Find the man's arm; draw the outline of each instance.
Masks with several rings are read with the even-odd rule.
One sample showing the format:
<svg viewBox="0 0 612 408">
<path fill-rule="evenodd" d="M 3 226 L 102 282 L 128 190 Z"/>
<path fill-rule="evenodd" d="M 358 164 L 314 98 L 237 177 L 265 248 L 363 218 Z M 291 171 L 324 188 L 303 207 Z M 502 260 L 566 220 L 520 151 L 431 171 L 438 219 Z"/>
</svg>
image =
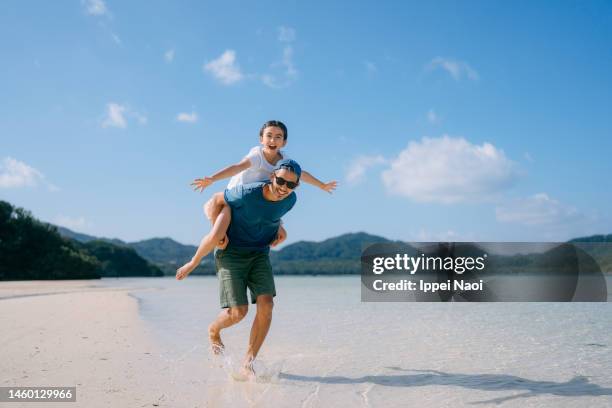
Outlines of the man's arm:
<svg viewBox="0 0 612 408">
<path fill-rule="evenodd" d="M 321 189 L 329 193 L 331 193 L 336 189 L 337 185 L 337 181 L 332 181 L 327 183 L 323 183 L 323 182 L 319 180 L 308 172 L 303 170 L 301 175 L 301 179 L 305 182 Z"/>
<path fill-rule="evenodd" d="M 203 178 L 194 179 L 196 180 L 190 185 L 194 186 L 194 190 L 202 192 L 206 187 L 217 181 L 234 176 L 242 171 L 247 169 L 251 166 L 251 162 L 249 158 L 245 157 L 244 159 L 237 163 L 229 166 L 219 171 L 211 176 L 207 176 Z"/>
</svg>

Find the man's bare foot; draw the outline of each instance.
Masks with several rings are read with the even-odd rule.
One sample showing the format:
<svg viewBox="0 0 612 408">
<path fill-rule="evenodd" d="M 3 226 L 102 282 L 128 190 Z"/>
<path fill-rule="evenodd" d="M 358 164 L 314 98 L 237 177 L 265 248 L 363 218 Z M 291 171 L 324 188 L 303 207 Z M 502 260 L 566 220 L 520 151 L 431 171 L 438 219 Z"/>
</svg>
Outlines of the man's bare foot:
<svg viewBox="0 0 612 408">
<path fill-rule="evenodd" d="M 243 364 L 239 371 L 240 377 L 241 377 L 246 381 L 250 381 L 255 380 L 256 376 L 256 374 L 253 367 L 253 362 L 251 361 L 252 362 L 247 362 Z"/>
<path fill-rule="evenodd" d="M 176 277 L 177 280 L 181 280 L 188 276 L 197 266 L 196 262 L 190 261 L 184 265 L 177 270 Z"/>
<path fill-rule="evenodd" d="M 224 345 L 221 340 L 220 331 L 215 329 L 211 323 L 208 328 L 209 341 L 212 353 L 216 355 L 221 355 L 224 351 Z"/>
</svg>

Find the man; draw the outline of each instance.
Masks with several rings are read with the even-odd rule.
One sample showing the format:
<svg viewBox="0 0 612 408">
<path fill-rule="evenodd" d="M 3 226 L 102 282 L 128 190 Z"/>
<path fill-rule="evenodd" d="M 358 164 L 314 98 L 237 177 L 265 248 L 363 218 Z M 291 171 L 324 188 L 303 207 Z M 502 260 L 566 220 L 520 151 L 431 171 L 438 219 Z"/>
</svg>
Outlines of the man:
<svg viewBox="0 0 612 408">
<path fill-rule="evenodd" d="M 285 237 L 277 237 L 282 216 L 292 209 L 296 201 L 296 195 L 293 191 L 299 184 L 301 169 L 298 163 L 289 159 L 278 161 L 268 182 L 240 185 L 215 195 L 216 203 L 226 205 L 219 216 L 229 220 L 227 211 L 231 211 L 231 221 L 227 230 L 228 243 L 226 248 L 216 251 L 215 260 L 220 289 L 220 303 L 223 310 L 208 329 L 212 349 L 217 354 L 222 353 L 224 347 L 220 334 L 221 330 L 234 325 L 244 318 L 248 310 L 247 287 L 250 291 L 251 303 L 257 304 L 257 311 L 251 330 L 248 349 L 241 370 L 242 375 L 254 377 L 253 362 L 261 347 L 271 324 L 273 304 L 273 298 L 276 294 L 272 270 L 269 258 L 269 245 L 280 243 Z M 209 253 L 224 235 L 225 226 L 223 222 L 215 222 L 216 227 L 203 239 L 193 259 L 177 271 L 176 279 L 183 279 L 198 265 L 203 256 Z"/>
</svg>

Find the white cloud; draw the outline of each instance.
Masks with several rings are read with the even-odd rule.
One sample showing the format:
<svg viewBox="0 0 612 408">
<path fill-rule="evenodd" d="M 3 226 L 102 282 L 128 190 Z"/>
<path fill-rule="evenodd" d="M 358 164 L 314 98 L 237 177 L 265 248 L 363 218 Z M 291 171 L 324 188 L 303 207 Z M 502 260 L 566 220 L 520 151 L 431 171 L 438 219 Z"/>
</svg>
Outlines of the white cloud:
<svg viewBox="0 0 612 408">
<path fill-rule="evenodd" d="M 113 40 L 117 45 L 121 45 L 122 43 L 121 39 L 120 38 L 117 34 L 111 32 L 111 37 Z"/>
<path fill-rule="evenodd" d="M 362 155 L 364 156 L 359 156 L 352 160 L 347 170 L 346 175 L 346 179 L 348 183 L 352 184 L 356 184 L 364 179 L 365 174 L 368 169 L 375 166 L 387 163 L 387 160 L 383 156 L 379 155 Z"/>
<path fill-rule="evenodd" d="M 204 65 L 203 69 L 211 74 L 223 84 L 228 85 L 238 82 L 244 78 L 243 74 L 241 72 L 239 67 L 236 62 L 236 54 L 234 50 L 226 50 L 221 56 L 216 59 L 211 61 Z"/>
<path fill-rule="evenodd" d="M 436 113 L 433 109 L 430 109 L 427 114 L 427 118 L 430 123 L 433 124 L 437 124 L 439 123 L 441 119 Z"/>
<path fill-rule="evenodd" d="M 173 62 L 175 54 L 175 53 L 174 49 L 170 49 L 164 53 L 164 57 L 165 61 L 169 63 Z"/>
<path fill-rule="evenodd" d="M 523 199 L 517 199 L 496 207 L 496 219 L 501 222 L 514 223 L 530 226 L 553 225 L 562 225 L 586 219 L 584 215 L 579 212 L 573 207 L 565 205 L 550 197 L 545 193 L 539 193 Z"/>
<path fill-rule="evenodd" d="M 435 202 L 448 204 L 465 201 L 475 202 L 489 200 L 496 194 L 512 186 L 520 175 L 515 163 L 506 157 L 504 152 L 489 143 L 474 145 L 462 138 L 456 138 L 445 135 L 438 138 L 424 138 L 418 142 L 412 142 L 394 159 L 390 160 L 390 167 L 382 173 L 382 180 L 389 193 L 406 197 L 418 202 Z"/>
<path fill-rule="evenodd" d="M 283 88 L 288 86 L 295 81 L 298 76 L 298 71 L 295 66 L 293 56 L 294 50 L 291 44 L 295 39 L 296 33 L 294 29 L 286 26 L 280 26 L 279 30 L 278 42 L 284 43 L 281 60 L 270 64 L 271 72 L 266 73 L 259 76 L 263 84 L 272 88 Z"/>
<path fill-rule="evenodd" d="M 281 42 L 292 42 L 294 41 L 296 36 L 295 31 L 293 28 L 284 26 L 282 26 L 278 28 L 279 35 L 278 36 L 278 40 Z"/>
<path fill-rule="evenodd" d="M 102 0 L 85 0 L 82 2 L 85 8 L 86 13 L 90 15 L 99 16 L 108 15 L 108 10 L 104 1 Z"/>
<path fill-rule="evenodd" d="M 123 129 L 127 127 L 128 123 L 127 117 L 137 120 L 139 124 L 144 125 L 148 123 L 148 119 L 147 116 L 124 105 L 112 102 L 107 104 L 107 110 L 106 117 L 102 123 L 102 127 L 115 127 Z"/>
<path fill-rule="evenodd" d="M 115 103 L 111 103 L 107 104 L 107 116 L 104 120 L 102 124 L 103 127 L 110 127 L 127 128 L 127 121 L 125 117 L 126 107 Z"/>
<path fill-rule="evenodd" d="M 45 176 L 38 170 L 30 166 L 25 163 L 10 157 L 5 157 L 0 164 L 0 188 L 36 187 L 40 184 L 45 185 L 49 191 L 54 192 L 59 191 L 58 187 L 46 181 Z"/>
<path fill-rule="evenodd" d="M 196 112 L 192 112 L 190 113 L 179 113 L 177 116 L 177 120 L 181 122 L 192 123 L 193 123 L 197 122 L 198 118 L 198 116 Z"/>
<path fill-rule="evenodd" d="M 277 82 L 276 78 L 272 75 L 268 74 L 263 74 L 261 77 L 263 84 L 269 87 L 274 88 L 279 88 L 281 87 Z"/>
<path fill-rule="evenodd" d="M 376 64 L 370 61 L 364 61 L 364 64 L 367 72 L 370 74 L 376 73 L 378 70 Z"/>
<path fill-rule="evenodd" d="M 134 117 L 135 117 L 138 122 L 142 125 L 146 125 L 148 122 L 148 117 L 145 115 L 141 113 L 133 111 L 128 112 Z"/>
<path fill-rule="evenodd" d="M 414 236 L 417 242 L 437 242 L 441 241 L 443 242 L 456 241 L 460 241 L 464 239 L 461 235 L 453 230 L 449 230 L 440 232 L 432 232 L 421 228 L 418 233 Z"/>
<path fill-rule="evenodd" d="M 283 55 L 281 61 L 275 63 L 271 65 L 271 69 L 276 70 L 276 75 L 268 73 L 261 76 L 262 82 L 266 85 L 273 88 L 281 88 L 289 86 L 298 76 L 298 72 L 293 61 L 293 50 L 292 46 L 288 45 L 283 48 Z"/>
<path fill-rule="evenodd" d="M 53 224 L 67 228 L 76 232 L 82 231 L 90 227 L 92 225 L 82 216 L 77 217 L 73 217 L 62 215 L 58 215 L 52 222 Z"/>
<path fill-rule="evenodd" d="M 471 80 L 475 81 L 479 79 L 479 75 L 477 71 L 473 69 L 470 65 L 465 62 L 450 59 L 441 57 L 435 57 L 428 65 L 428 69 L 431 70 L 435 69 L 440 68 L 448 72 L 455 80 L 459 80 L 465 77 Z"/>
<path fill-rule="evenodd" d="M 297 76 L 297 71 L 293 63 L 293 48 L 290 46 L 286 46 L 283 51 L 283 56 L 281 64 L 285 67 L 285 75 L 290 78 Z"/>
</svg>

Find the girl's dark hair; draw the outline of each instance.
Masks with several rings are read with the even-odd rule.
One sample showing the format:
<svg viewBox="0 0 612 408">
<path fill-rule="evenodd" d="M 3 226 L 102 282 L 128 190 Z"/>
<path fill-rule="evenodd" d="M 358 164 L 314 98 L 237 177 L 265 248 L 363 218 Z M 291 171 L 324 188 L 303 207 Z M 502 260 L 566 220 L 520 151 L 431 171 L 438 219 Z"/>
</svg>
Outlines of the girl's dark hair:
<svg viewBox="0 0 612 408">
<path fill-rule="evenodd" d="M 284 140 L 287 140 L 288 135 L 288 131 L 286 126 L 280 121 L 275 120 L 271 120 L 266 122 L 265 122 L 259 132 L 260 137 L 264 136 L 263 135 L 264 130 L 268 127 L 276 127 L 280 128 L 283 132 L 284 136 Z"/>
</svg>

